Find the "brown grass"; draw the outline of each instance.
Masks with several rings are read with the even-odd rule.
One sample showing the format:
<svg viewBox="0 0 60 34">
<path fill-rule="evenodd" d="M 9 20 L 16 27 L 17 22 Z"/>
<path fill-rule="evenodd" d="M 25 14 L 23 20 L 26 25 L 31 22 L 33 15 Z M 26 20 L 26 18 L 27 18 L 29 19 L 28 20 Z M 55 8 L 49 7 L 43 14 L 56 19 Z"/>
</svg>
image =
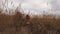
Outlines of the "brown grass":
<svg viewBox="0 0 60 34">
<path fill-rule="evenodd" d="M 17 14 L 17 12 L 15 15 L 11 15 L 10 17 L 10 15 L 0 14 L 0 34 L 60 34 L 60 19 L 51 18 L 48 16 L 45 17 L 45 15 L 43 18 L 39 18 L 35 17 L 31 19 L 30 24 L 26 25 L 28 24 L 25 24 L 26 20 L 27 19 L 23 18 L 25 16 L 20 13 Z"/>
</svg>

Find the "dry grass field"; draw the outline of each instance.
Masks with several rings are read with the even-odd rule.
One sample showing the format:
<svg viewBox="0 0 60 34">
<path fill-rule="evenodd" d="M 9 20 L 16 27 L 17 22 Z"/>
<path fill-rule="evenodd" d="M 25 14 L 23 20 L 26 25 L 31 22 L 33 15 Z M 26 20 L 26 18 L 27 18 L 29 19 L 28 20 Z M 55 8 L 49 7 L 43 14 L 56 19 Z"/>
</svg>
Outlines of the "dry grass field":
<svg viewBox="0 0 60 34">
<path fill-rule="evenodd" d="M 26 20 L 27 19 L 23 18 L 25 16 L 20 13 L 17 14 L 13 15 L 10 15 L 0 14 L 0 34 L 60 34 L 60 19 L 51 18 L 48 16 L 45 17 L 45 15 L 43 18 L 39 18 L 35 17 L 31 18 L 30 22 L 31 23 L 27 25 L 25 24 Z"/>
</svg>

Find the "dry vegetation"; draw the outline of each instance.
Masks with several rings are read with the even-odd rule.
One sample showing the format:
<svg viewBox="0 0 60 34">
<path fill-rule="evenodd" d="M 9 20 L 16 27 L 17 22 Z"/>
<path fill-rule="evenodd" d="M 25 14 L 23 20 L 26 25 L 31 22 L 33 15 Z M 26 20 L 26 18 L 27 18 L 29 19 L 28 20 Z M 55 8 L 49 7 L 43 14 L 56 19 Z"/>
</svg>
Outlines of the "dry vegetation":
<svg viewBox="0 0 60 34">
<path fill-rule="evenodd" d="M 60 34 L 60 19 L 51 18 L 47 16 L 42 18 L 38 18 L 36 17 L 32 18 L 29 25 L 27 25 L 25 24 L 26 20 L 27 19 L 23 18 L 25 16 L 20 13 L 17 14 L 17 13 L 14 15 L 10 15 L 12 16 L 3 14 L 0 13 L 0 34 Z"/>
</svg>

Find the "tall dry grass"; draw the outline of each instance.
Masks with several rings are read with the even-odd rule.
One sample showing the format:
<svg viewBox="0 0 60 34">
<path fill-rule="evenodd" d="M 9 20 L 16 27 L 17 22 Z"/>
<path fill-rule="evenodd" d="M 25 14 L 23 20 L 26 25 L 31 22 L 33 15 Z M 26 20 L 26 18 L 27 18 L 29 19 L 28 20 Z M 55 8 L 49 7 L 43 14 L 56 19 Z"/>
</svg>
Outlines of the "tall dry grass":
<svg viewBox="0 0 60 34">
<path fill-rule="evenodd" d="M 33 17 L 32 19 L 31 17 L 30 24 L 27 25 L 25 24 L 26 20 L 25 16 L 22 14 L 18 12 L 14 15 L 9 15 L 1 14 L 0 12 L 0 34 L 60 34 L 60 19 L 55 19 L 54 17 L 52 18 L 48 17 L 50 16 L 45 16 L 41 18 Z M 24 18 L 23 19 L 23 17 L 24 17 Z"/>
</svg>

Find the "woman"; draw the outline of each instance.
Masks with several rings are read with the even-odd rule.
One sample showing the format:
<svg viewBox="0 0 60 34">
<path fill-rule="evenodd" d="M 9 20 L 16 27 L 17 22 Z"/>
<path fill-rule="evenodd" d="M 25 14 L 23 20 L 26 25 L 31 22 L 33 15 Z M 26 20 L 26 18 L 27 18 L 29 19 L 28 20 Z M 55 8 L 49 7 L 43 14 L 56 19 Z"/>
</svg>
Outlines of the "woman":
<svg viewBox="0 0 60 34">
<path fill-rule="evenodd" d="M 28 25 L 30 24 L 30 16 L 28 15 L 26 15 L 26 20 L 25 24 Z"/>
</svg>

